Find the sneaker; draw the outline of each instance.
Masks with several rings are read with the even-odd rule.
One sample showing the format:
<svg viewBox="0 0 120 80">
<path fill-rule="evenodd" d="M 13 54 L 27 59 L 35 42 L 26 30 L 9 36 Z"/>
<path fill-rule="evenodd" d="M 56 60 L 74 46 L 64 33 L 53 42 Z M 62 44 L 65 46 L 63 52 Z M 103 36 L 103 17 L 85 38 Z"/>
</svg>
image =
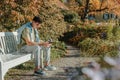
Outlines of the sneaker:
<svg viewBox="0 0 120 80">
<path fill-rule="evenodd" d="M 45 76 L 47 74 L 42 70 L 36 70 L 38 71 L 34 71 L 34 75 L 40 75 Z"/>
<path fill-rule="evenodd" d="M 51 71 L 56 70 L 56 67 L 51 65 L 46 66 L 44 69 L 47 70 Z"/>
</svg>

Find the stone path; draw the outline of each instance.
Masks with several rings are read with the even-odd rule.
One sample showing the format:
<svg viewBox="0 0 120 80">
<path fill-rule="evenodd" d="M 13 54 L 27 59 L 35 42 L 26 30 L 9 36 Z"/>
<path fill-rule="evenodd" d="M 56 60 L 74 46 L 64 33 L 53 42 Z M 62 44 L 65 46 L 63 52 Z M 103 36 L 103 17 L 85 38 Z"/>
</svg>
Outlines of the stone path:
<svg viewBox="0 0 120 80">
<path fill-rule="evenodd" d="M 33 71 L 31 71 L 25 74 L 24 76 L 25 77 L 20 80 L 24 80 L 71 80 L 71 79 L 73 76 L 72 74 L 74 73 L 74 77 L 76 75 L 78 74 L 78 70 L 77 72 L 75 68 L 80 66 L 80 60 L 79 55 L 80 57 L 80 53 L 79 49 L 75 48 L 71 46 L 67 46 L 68 51 L 68 55 L 67 53 L 66 56 L 53 62 L 52 61 L 52 65 L 56 66 L 57 68 L 57 70 L 55 71 L 46 71 L 47 75 L 47 76 L 42 77 L 44 76 L 35 76 L 33 75 Z"/>
<path fill-rule="evenodd" d="M 53 62 L 52 61 L 52 65 L 56 66 L 57 68 L 57 70 L 55 71 L 46 71 L 47 75 L 48 76 L 35 76 L 33 75 L 33 71 L 31 71 L 27 73 L 22 73 L 24 74 L 19 76 L 22 76 L 20 80 L 83 80 L 81 79 L 75 79 L 73 78 L 77 76 L 81 77 L 79 75 L 79 71 L 77 69 L 78 67 L 79 69 L 83 62 L 94 60 L 89 58 L 80 57 L 80 51 L 79 49 L 69 45 L 67 47 L 68 51 L 68 55 L 67 53 L 66 56 L 57 60 Z"/>
</svg>

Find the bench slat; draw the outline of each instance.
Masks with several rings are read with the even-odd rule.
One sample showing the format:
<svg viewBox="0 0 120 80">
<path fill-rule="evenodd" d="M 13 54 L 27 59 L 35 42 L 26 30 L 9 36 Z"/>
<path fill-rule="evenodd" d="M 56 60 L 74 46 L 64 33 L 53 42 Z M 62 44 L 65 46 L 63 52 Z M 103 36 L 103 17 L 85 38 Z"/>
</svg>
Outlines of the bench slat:
<svg viewBox="0 0 120 80">
<path fill-rule="evenodd" d="M 4 54 L 5 53 L 3 49 L 2 37 L 0 37 L 0 49 L 1 49 L 3 53 L 1 54 Z"/>
<path fill-rule="evenodd" d="M 22 55 L 18 57 L 8 61 L 4 62 L 4 64 L 2 64 L 8 68 L 11 68 L 15 66 L 25 62 L 31 60 L 31 54 L 24 54 L 26 55 Z"/>
<path fill-rule="evenodd" d="M 10 32 L 3 32 L 5 33 L 1 32 L 0 34 L 0 38 L 1 48 L 3 49 L 4 53 L 4 54 L 11 53 L 17 51 L 17 32 L 12 32 L 14 33 Z"/>
<path fill-rule="evenodd" d="M 6 49 L 4 37 L 1 37 L 1 40 L 3 45 L 2 50 L 3 48 L 4 53 L 6 53 Z"/>
<path fill-rule="evenodd" d="M 27 55 L 28 54 L 21 53 L 18 54 L 17 52 L 15 53 L 11 53 L 3 55 L 1 55 L 1 58 L 3 62 L 7 62 L 14 59 L 19 58 L 19 57 Z M 27 53 L 29 54 L 31 53 Z"/>
</svg>

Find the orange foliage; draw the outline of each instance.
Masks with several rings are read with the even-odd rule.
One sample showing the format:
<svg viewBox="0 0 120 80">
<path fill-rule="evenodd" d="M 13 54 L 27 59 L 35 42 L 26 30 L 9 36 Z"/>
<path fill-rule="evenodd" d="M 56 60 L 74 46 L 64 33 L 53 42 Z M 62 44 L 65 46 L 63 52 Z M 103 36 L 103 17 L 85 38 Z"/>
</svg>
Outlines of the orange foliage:
<svg viewBox="0 0 120 80">
<path fill-rule="evenodd" d="M 39 15 L 40 7 L 41 7 L 43 3 L 42 4 L 42 0 L 37 1 L 39 0 L 29 0 L 31 1 L 25 0 L 3 0 L 5 1 L 1 1 L 0 6 L 0 14 L 2 19 L 0 19 L 1 23 L 1 25 L 4 25 L 5 27 L 9 27 L 7 26 L 12 27 L 10 28 L 17 26 L 15 27 L 19 27 L 19 25 L 23 24 L 23 22 L 31 21 L 31 17 L 32 19 L 34 15 Z"/>
<path fill-rule="evenodd" d="M 99 9 L 100 7 L 100 1 L 98 0 L 90 0 L 90 2 L 93 6 L 94 8 Z"/>
<path fill-rule="evenodd" d="M 114 13 L 120 16 L 120 0 L 103 0 L 103 2 L 100 2 L 100 0 L 90 0 L 90 1 L 89 5 L 90 3 L 89 8 L 91 12 L 92 10 L 95 14 L 96 12 L 94 11 L 98 10 L 100 10 L 100 7 L 102 9 L 107 8 L 109 9 L 102 10 L 102 12 L 106 12 L 106 11 Z M 82 5 L 77 5 L 79 4 L 75 1 L 77 0 L 70 0 L 68 3 L 68 5 L 69 9 L 77 12 L 82 16 L 84 11 L 86 2 L 85 1 L 87 0 L 82 0 Z"/>
</svg>

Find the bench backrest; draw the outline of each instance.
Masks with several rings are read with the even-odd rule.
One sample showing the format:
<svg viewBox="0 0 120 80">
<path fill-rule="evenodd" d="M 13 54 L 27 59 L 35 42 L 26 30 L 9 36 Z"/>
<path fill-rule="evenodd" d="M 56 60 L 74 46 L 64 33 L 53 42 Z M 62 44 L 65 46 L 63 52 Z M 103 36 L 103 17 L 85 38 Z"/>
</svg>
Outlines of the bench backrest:
<svg viewBox="0 0 120 80">
<path fill-rule="evenodd" d="M 15 52 L 17 51 L 17 32 L 0 32 L 0 49 L 2 50 L 3 54 L 5 54 Z"/>
</svg>

